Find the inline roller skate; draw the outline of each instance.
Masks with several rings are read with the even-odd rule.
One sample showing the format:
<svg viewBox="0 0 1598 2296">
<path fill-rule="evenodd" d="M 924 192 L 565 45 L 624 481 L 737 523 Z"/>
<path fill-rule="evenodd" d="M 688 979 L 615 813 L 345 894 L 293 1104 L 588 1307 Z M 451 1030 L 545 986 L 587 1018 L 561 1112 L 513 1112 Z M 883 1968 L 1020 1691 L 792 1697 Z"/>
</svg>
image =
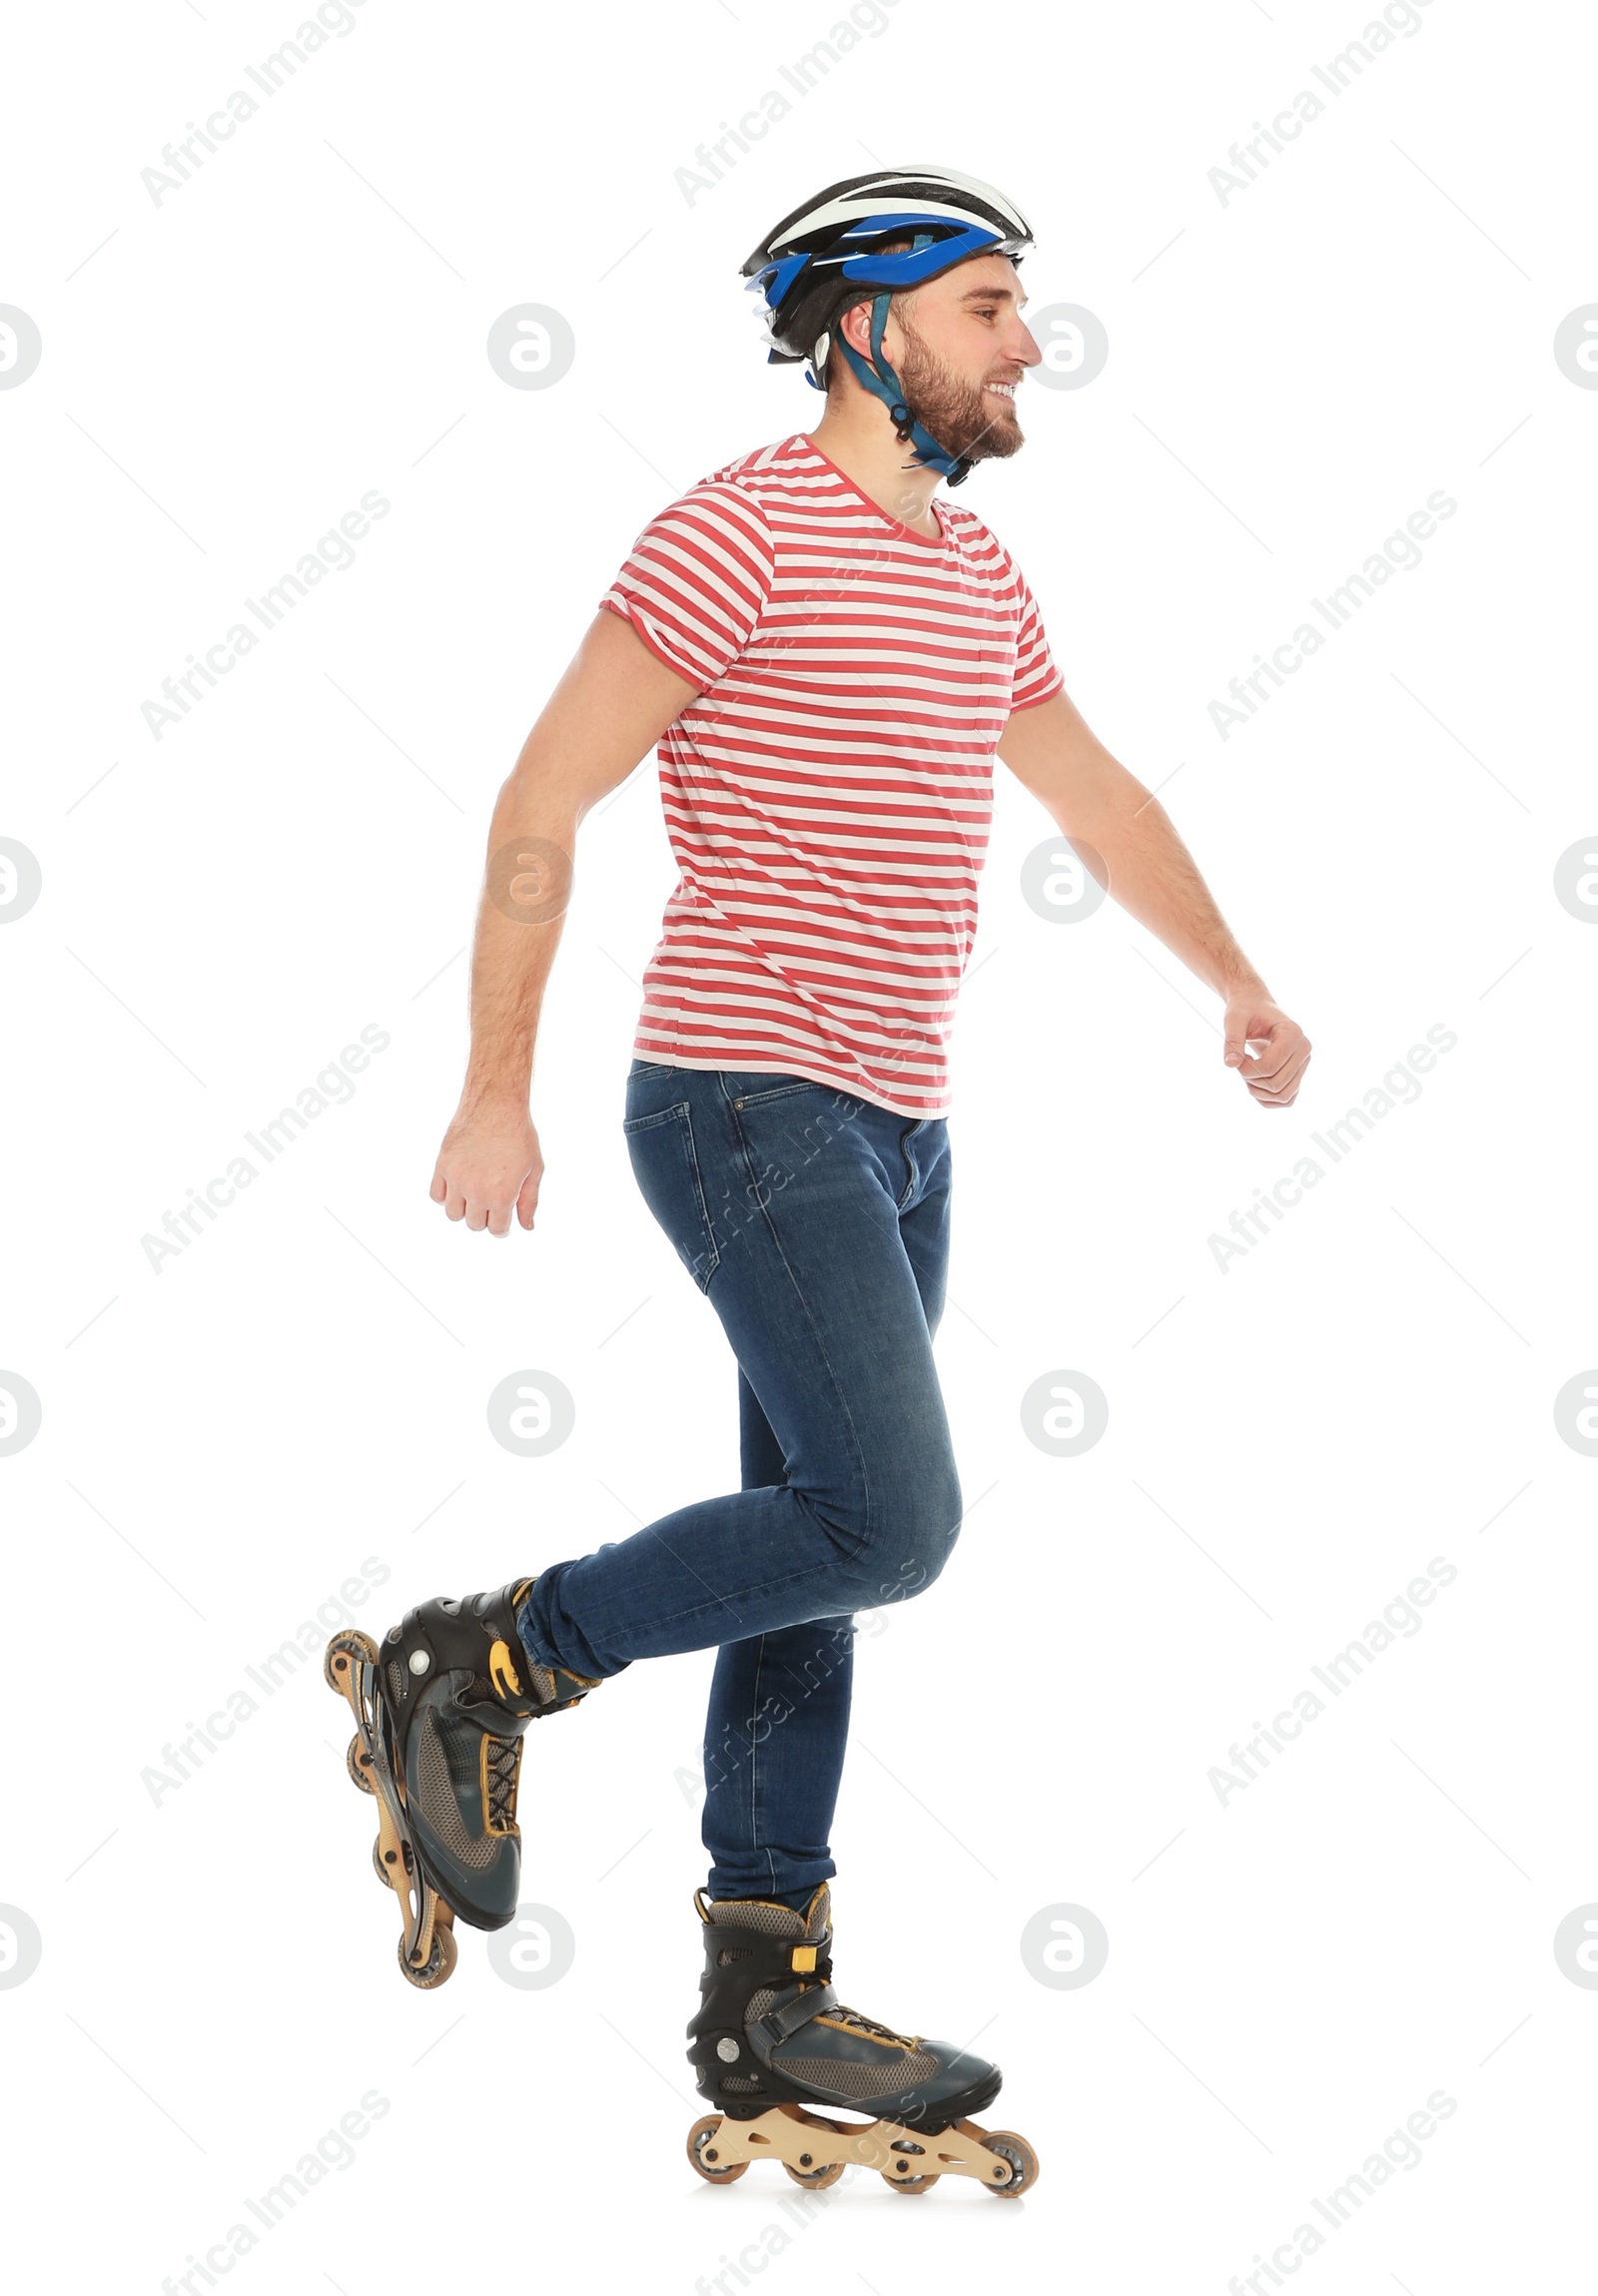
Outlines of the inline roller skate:
<svg viewBox="0 0 1598 2296">
<path fill-rule="evenodd" d="M 400 1969 L 411 1985 L 428 1990 L 444 1982 L 456 1965 L 455 1917 L 484 1930 L 504 1927 L 514 1916 L 520 1880 L 520 1836 L 514 1813 L 524 1734 L 531 1720 L 576 1704 L 597 1680 L 530 1664 L 516 1631 L 516 1613 L 533 1582 L 523 1578 L 491 1592 L 458 1599 L 437 1598 L 413 1608 L 379 1644 L 358 1629 L 335 1633 L 325 1653 L 325 1679 L 348 1702 L 358 1725 L 346 1758 L 351 1779 L 378 1802 L 379 1832 L 372 1859 L 379 1878 L 396 1892 L 401 1908 Z"/>
<path fill-rule="evenodd" d="M 1038 2181 L 1039 2163 L 1029 2143 L 1011 2131 L 986 2131 L 968 2116 L 990 2104 L 1002 2085 L 999 2067 L 941 2041 L 904 2035 L 839 2004 L 831 1979 L 830 1888 L 822 1884 L 803 1913 L 764 1900 L 693 1900 L 702 1920 L 706 1959 L 701 2008 L 688 2028 L 699 2090 L 718 2110 L 694 2124 L 686 2146 L 693 2169 L 710 2183 L 731 2183 L 755 2160 L 780 2160 L 795 2183 L 818 2190 L 835 2183 L 850 2162 L 879 2170 L 895 2191 L 923 2195 L 946 2173 L 969 2175 L 997 2197 L 1019 2197 Z M 839 2120 L 817 2106 L 875 2113 L 867 2122 Z"/>
</svg>

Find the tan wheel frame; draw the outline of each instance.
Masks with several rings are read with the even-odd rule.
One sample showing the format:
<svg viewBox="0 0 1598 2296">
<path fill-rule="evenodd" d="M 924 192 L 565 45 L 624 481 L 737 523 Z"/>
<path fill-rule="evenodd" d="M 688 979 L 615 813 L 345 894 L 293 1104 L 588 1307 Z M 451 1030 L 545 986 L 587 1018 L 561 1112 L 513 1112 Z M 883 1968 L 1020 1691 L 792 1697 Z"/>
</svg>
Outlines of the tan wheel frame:
<svg viewBox="0 0 1598 2296">
<path fill-rule="evenodd" d="M 969 2119 L 931 2135 L 884 2120 L 863 2124 L 840 2123 L 786 2102 L 749 2121 L 723 2117 L 704 2149 L 707 2164 L 717 2171 L 765 2159 L 777 2159 L 805 2175 L 833 2163 L 857 2165 L 883 2173 L 893 2183 L 951 2173 L 969 2175 L 997 2193 L 1012 2181 L 1011 2163 L 984 2144 L 988 2132 Z"/>
<path fill-rule="evenodd" d="M 347 1701 L 358 1727 L 346 1764 L 353 1781 L 378 1801 L 379 1829 L 375 1862 L 399 1900 L 401 1919 L 400 1957 L 413 1969 L 424 1968 L 431 1955 L 435 1925 L 452 1927 L 454 1913 L 423 1880 L 412 1855 L 408 1867 L 403 1784 L 391 1772 L 378 1726 L 378 1695 L 372 1679 L 380 1662 L 378 1645 L 360 1630 L 344 1630 L 331 1639 L 325 1656 L 324 1673 L 330 1688 Z M 433 1982 L 433 1989 L 451 1974 L 455 1960 L 450 1953 L 447 1966 Z M 366 1777 L 359 1775 L 356 1759 L 364 1753 Z"/>
</svg>

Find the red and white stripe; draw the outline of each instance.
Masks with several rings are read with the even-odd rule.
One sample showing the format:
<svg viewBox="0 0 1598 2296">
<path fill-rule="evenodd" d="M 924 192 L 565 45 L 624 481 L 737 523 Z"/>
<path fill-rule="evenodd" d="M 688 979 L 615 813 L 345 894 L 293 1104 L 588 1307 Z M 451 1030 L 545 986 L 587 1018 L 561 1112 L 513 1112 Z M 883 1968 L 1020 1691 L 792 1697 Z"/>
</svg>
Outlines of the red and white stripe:
<svg viewBox="0 0 1598 2296">
<path fill-rule="evenodd" d="M 659 744 L 662 807 L 680 875 L 646 972 L 635 1056 L 694 1068 L 805 1074 L 916 1119 L 942 1115 L 951 1105 L 946 1051 L 959 987 L 976 933 L 979 883 L 992 817 L 992 756 L 1008 715 L 1062 690 L 1037 607 L 1015 561 L 973 511 L 937 499 L 943 542 L 919 536 L 876 506 L 801 433 L 724 465 L 646 527 L 601 604 L 625 617 L 666 665 L 701 689 Z"/>
</svg>

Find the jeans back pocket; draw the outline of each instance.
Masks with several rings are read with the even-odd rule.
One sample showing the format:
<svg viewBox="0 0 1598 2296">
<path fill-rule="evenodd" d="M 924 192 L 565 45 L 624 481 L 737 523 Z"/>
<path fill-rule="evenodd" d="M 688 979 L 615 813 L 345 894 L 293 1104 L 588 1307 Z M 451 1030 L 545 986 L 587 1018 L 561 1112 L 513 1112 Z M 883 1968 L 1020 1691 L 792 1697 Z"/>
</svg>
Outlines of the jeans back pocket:
<svg viewBox="0 0 1598 2296">
<path fill-rule="evenodd" d="M 707 1205 L 693 1140 L 690 1107 L 686 1101 L 625 1118 L 623 1132 L 635 1178 L 647 1206 L 702 1292 L 707 1290 L 720 1258 Z"/>
</svg>

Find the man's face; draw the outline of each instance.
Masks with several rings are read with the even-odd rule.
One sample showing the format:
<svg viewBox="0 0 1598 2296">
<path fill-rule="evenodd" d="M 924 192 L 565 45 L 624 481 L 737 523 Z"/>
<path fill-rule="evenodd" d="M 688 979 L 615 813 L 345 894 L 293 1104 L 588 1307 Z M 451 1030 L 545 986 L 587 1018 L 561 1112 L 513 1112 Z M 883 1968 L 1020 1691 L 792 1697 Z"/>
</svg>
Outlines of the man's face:
<svg viewBox="0 0 1598 2296">
<path fill-rule="evenodd" d="M 1025 299 L 1014 264 L 1004 256 L 975 256 L 917 290 L 908 315 L 892 310 L 884 333 L 883 354 L 899 376 L 915 414 L 950 453 L 973 460 L 1014 455 L 1024 442 L 1014 394 L 1027 369 L 1040 363 L 1042 354 L 1020 315 Z M 869 306 L 862 306 L 863 339 L 857 347 L 869 357 Z"/>
</svg>

